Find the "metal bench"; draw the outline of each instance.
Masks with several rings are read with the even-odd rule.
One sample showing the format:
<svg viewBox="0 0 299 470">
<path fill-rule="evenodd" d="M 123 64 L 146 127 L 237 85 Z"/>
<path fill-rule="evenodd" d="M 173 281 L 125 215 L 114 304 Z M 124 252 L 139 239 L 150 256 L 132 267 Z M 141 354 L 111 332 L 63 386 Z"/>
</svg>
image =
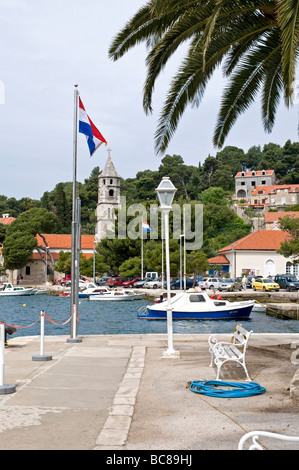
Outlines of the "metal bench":
<svg viewBox="0 0 299 470">
<path fill-rule="evenodd" d="M 230 342 L 219 341 L 215 335 L 211 335 L 208 340 L 209 344 L 209 350 L 211 354 L 211 361 L 210 366 L 213 366 L 213 361 L 217 368 L 217 373 L 216 380 L 219 380 L 220 369 L 223 364 L 229 361 L 237 363 L 243 367 L 246 374 L 248 380 L 251 380 L 248 373 L 245 362 L 245 357 L 247 345 L 252 331 L 248 331 L 241 326 L 243 325 L 236 325 L 235 329 Z"/>
<path fill-rule="evenodd" d="M 251 438 L 252 438 L 252 444 L 250 445 L 248 450 L 263 450 L 266 448 L 261 443 L 256 441 L 261 437 L 266 437 L 273 438 L 273 439 L 286 441 L 293 442 L 297 442 L 299 441 L 299 437 L 295 436 L 282 435 L 282 434 L 275 433 L 264 431 L 253 431 L 246 433 L 240 440 L 238 446 L 238 450 L 244 450 L 244 445 L 247 440 Z"/>
</svg>

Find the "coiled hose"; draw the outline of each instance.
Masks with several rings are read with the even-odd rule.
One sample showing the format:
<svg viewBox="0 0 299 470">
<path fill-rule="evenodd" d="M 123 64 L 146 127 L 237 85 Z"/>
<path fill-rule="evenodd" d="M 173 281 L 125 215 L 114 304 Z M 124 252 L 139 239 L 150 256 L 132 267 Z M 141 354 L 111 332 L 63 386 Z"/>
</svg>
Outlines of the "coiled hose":
<svg viewBox="0 0 299 470">
<path fill-rule="evenodd" d="M 214 381 L 192 381 L 189 387 L 190 390 L 196 393 L 202 394 L 214 397 L 231 398 L 243 397 L 247 397 L 264 393 L 266 389 L 257 383 L 253 382 L 248 383 L 230 382 L 216 380 Z M 221 385 L 223 387 L 229 387 L 233 389 L 220 389 Z"/>
</svg>

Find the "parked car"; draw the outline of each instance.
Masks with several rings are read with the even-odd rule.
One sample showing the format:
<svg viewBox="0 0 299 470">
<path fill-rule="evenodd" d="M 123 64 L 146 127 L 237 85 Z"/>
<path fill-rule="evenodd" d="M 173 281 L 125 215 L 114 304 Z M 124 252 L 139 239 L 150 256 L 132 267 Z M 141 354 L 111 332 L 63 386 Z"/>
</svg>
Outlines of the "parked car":
<svg viewBox="0 0 299 470">
<path fill-rule="evenodd" d="M 203 290 L 208 289 L 212 289 L 214 288 L 219 289 L 220 284 L 222 281 L 222 279 L 220 278 L 212 278 L 210 277 L 200 282 L 199 285 Z"/>
<path fill-rule="evenodd" d="M 152 279 L 144 283 L 143 287 L 146 288 L 154 288 L 152 289 L 161 288 L 162 286 L 162 278 L 158 278 L 156 279 Z"/>
<path fill-rule="evenodd" d="M 299 282 L 296 277 L 296 276 L 288 274 L 278 274 L 277 276 L 276 274 L 274 281 L 279 284 L 280 287 L 289 291 L 294 290 L 299 290 Z"/>
<path fill-rule="evenodd" d="M 255 280 L 263 278 L 264 277 L 259 275 L 257 276 L 248 276 L 246 282 L 246 288 L 252 288 L 252 284 L 253 280 Z"/>
<path fill-rule="evenodd" d="M 219 291 L 229 291 L 242 290 L 242 279 L 240 278 L 225 278 L 220 282 Z"/>
<path fill-rule="evenodd" d="M 123 282 L 123 287 L 128 288 L 132 288 L 136 286 L 134 285 L 142 279 L 139 277 L 135 278 L 135 279 Z"/>
<path fill-rule="evenodd" d="M 106 281 L 110 278 L 107 276 L 103 276 L 105 277 L 102 277 L 97 280 L 96 279 L 96 284 L 100 286 L 105 285 Z"/>
<path fill-rule="evenodd" d="M 158 272 L 146 272 L 145 275 L 146 278 L 155 279 L 159 277 L 158 274 Z"/>
<path fill-rule="evenodd" d="M 273 282 L 271 279 L 265 278 L 260 278 L 256 280 L 255 280 L 252 285 L 254 291 L 259 290 L 267 291 L 274 290 L 279 291 L 280 287 L 278 283 Z"/>
<path fill-rule="evenodd" d="M 149 281 L 153 279 L 149 278 L 146 278 L 144 279 L 139 281 L 135 283 L 134 287 L 136 288 L 140 288 L 144 287 L 144 284 Z"/>
<path fill-rule="evenodd" d="M 106 286 L 111 287 L 118 287 L 123 285 L 124 279 L 121 277 L 109 277 L 105 284 Z"/>
<path fill-rule="evenodd" d="M 184 289 L 184 279 L 183 277 L 180 284 L 180 278 L 179 278 L 174 281 L 170 283 L 170 287 L 172 290 L 179 289 L 180 289 L 180 285 L 182 285 L 182 289 Z M 186 288 L 188 289 L 193 287 L 194 279 L 193 279 L 186 277 Z M 199 285 L 198 284 L 197 280 L 196 282 L 195 280 L 195 286 Z M 166 283 L 164 283 L 164 287 L 166 288 L 167 287 Z"/>
<path fill-rule="evenodd" d="M 58 283 L 62 286 L 70 285 L 71 283 L 71 274 L 66 274 L 65 277 L 59 280 Z"/>
</svg>

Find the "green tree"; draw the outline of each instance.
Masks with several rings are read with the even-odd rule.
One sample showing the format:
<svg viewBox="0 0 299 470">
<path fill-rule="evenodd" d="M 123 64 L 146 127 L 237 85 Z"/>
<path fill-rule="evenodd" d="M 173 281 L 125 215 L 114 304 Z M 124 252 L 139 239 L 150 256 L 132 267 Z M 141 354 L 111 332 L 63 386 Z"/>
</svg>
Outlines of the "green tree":
<svg viewBox="0 0 299 470">
<path fill-rule="evenodd" d="M 282 94 L 287 107 L 292 103 L 295 69 L 299 41 L 299 3 L 293 0 L 216 0 L 208 1 L 151 0 L 141 7 L 114 38 L 109 49 L 109 57 L 116 61 L 133 47 L 143 41 L 150 47 L 146 58 L 147 72 L 143 94 L 143 105 L 146 113 L 152 112 L 152 95 L 158 77 L 175 52 L 188 40 L 189 46 L 182 62 L 171 82 L 160 117 L 155 137 L 157 152 L 164 152 L 188 104 L 199 106 L 207 84 L 217 68 L 222 65 L 225 76 L 229 77 L 229 82 L 224 91 L 214 135 L 214 145 L 222 146 L 226 137 L 239 115 L 246 111 L 261 91 L 262 124 L 266 132 L 271 132 L 280 98 Z"/>
<path fill-rule="evenodd" d="M 279 250 L 277 252 L 288 258 L 292 258 L 295 260 L 297 260 L 299 256 L 299 218 L 294 218 L 287 216 L 280 219 L 280 229 L 288 233 L 289 237 L 286 241 L 282 242 Z"/>
<path fill-rule="evenodd" d="M 201 274 L 205 274 L 206 272 L 209 268 L 209 263 L 208 259 L 206 255 L 203 251 L 199 250 L 200 251 L 191 251 L 191 252 L 187 254 L 186 259 L 187 268 L 187 272 L 190 273 L 192 272 L 194 276 L 194 286 L 196 279 L 196 275 Z"/>
<path fill-rule="evenodd" d="M 126 260 L 120 265 L 119 270 L 119 274 L 124 277 L 133 277 L 141 274 L 141 257 L 130 257 L 130 258 Z"/>
<path fill-rule="evenodd" d="M 29 256 L 31 255 L 34 248 L 38 248 L 42 258 L 44 261 L 44 257 L 41 251 L 45 251 L 44 247 L 38 246 L 36 236 L 38 233 L 41 237 L 43 233 L 54 233 L 57 226 L 57 222 L 54 214 L 42 208 L 35 207 L 23 213 L 7 227 L 5 239 L 3 245 L 4 266 L 8 269 L 19 269 L 23 267 L 27 264 Z"/>
</svg>

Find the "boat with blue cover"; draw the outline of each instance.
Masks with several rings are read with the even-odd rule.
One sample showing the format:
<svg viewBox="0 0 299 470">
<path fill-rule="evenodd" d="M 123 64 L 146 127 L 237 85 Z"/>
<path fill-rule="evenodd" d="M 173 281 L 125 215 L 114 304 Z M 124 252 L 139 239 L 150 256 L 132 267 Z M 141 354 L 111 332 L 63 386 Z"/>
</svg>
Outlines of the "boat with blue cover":
<svg viewBox="0 0 299 470">
<path fill-rule="evenodd" d="M 190 291 L 178 293 L 171 298 L 172 319 L 177 320 L 212 320 L 235 319 L 244 319 L 249 318 L 253 307 L 255 304 L 255 300 L 231 302 L 221 299 L 211 299 L 206 292 L 198 292 Z M 148 305 L 142 310 L 138 311 L 138 318 L 157 320 L 165 320 L 167 317 L 168 299 L 159 303 L 155 303 L 152 305 Z"/>
</svg>

